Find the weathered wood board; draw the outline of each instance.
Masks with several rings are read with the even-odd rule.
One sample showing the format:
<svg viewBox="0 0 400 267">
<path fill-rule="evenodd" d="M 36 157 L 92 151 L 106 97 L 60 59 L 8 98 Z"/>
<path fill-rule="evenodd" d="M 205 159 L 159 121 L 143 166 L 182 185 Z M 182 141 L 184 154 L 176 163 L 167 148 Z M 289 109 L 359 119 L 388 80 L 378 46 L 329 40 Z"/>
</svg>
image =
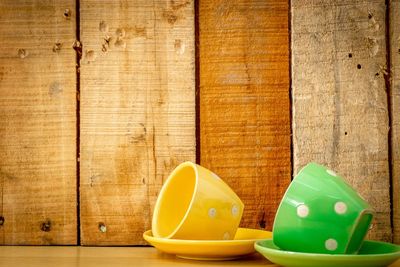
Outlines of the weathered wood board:
<svg viewBox="0 0 400 267">
<path fill-rule="evenodd" d="M 392 199 L 393 231 L 393 241 L 398 244 L 400 244 L 400 26 L 400 0 L 391 0 L 389 10 L 390 25 L 389 27 L 390 53 L 391 71 L 390 76 L 391 80 L 391 111 L 391 144 L 392 176 Z"/>
<path fill-rule="evenodd" d="M 289 12 L 289 1 L 253 1 L 201 0 L 199 4 L 199 87 L 200 143 L 200 163 L 214 171 L 234 189 L 245 204 L 245 208 L 241 226 L 271 229 L 276 210 L 283 194 L 291 180 L 290 141 L 289 59 L 289 34 L 288 30 Z"/>
<path fill-rule="evenodd" d="M 149 228 L 153 208 L 159 189 L 172 169 L 181 162 L 195 159 L 195 102 L 194 0 L 164 1 L 108 1 L 80 0 L 80 35 L 83 48 L 80 66 L 80 176 L 76 176 L 76 55 L 72 46 L 76 37 L 76 1 L 15 1 L 5 0 L 0 2 L 0 189 L 0 244 L 77 244 L 77 227 L 81 228 L 82 245 L 125 245 L 144 244 L 141 234 Z M 386 36 L 386 6 L 384 1 L 346 0 L 327 1 L 291 0 L 291 44 L 289 44 L 289 1 L 251 1 L 203 0 L 198 2 L 198 139 L 198 159 L 202 165 L 213 170 L 235 190 L 246 205 L 242 226 L 271 229 L 276 209 L 291 177 L 289 71 L 289 45 L 291 45 L 293 158 L 294 175 L 310 160 L 327 165 L 345 177 L 376 209 L 376 217 L 369 238 L 392 241 L 391 217 L 392 213 L 393 241 L 400 243 L 400 54 L 400 0 L 389 1 L 389 36 Z M 80 185 L 80 227 L 77 222 L 77 178 Z M 386 52 L 390 52 L 391 67 L 387 68 Z M 392 193 L 392 212 L 390 201 L 390 189 Z M 387 91 L 390 85 L 389 106 Z"/>
<path fill-rule="evenodd" d="M 194 29 L 194 1 L 121 1 L 107 1 L 81 0 L 80 18 L 83 53 L 81 64 L 81 106 L 80 171 L 81 240 L 83 245 L 121 245 L 144 244 L 142 233 L 151 227 L 152 210 L 160 187 L 171 171 L 181 162 L 188 160 L 195 161 L 195 100 Z"/>
<path fill-rule="evenodd" d="M 21 1 L 5 0 L 0 2 L 0 188 L 0 244 L 24 245 L 59 244 L 76 244 L 77 239 L 76 188 L 76 55 L 72 47 L 76 35 L 75 12 L 75 1 L 41 1 L 33 0 Z"/>
<path fill-rule="evenodd" d="M 385 31 L 386 7 L 384 1 L 356 1 L 350 0 L 326 1 L 294 0 L 291 3 L 292 19 L 292 29 L 291 45 L 292 49 L 293 149 L 294 173 L 310 161 L 315 161 L 328 166 L 344 176 L 376 210 L 373 228 L 370 233 L 369 238 L 391 241 L 391 239 L 388 149 L 388 139 L 389 119 L 385 81 L 386 69 L 386 46 Z"/>
</svg>

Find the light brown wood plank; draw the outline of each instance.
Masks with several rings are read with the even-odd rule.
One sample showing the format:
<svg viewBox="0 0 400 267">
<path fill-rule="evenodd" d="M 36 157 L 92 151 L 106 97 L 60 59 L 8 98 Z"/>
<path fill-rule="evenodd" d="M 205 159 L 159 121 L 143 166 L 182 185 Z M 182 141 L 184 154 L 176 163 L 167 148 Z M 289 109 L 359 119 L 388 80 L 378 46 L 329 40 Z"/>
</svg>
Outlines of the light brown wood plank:
<svg viewBox="0 0 400 267">
<path fill-rule="evenodd" d="M 19 267 L 48 267 L 59 266 L 63 267 L 72 266 L 99 267 L 107 266 L 130 267 L 148 267 L 171 266 L 185 266 L 189 267 L 196 266 L 244 266 L 248 267 L 259 266 L 276 266 L 257 253 L 243 258 L 230 261 L 212 261 L 202 262 L 177 258 L 176 256 L 158 252 L 155 248 L 149 247 L 75 247 L 71 246 L 67 247 L 6 247 L 0 247 L 0 267 L 10 267 L 8 266 Z M 392 267 L 400 267 L 400 259 L 389 266 Z"/>
<path fill-rule="evenodd" d="M 77 244 L 76 185 L 76 54 L 72 47 L 76 35 L 75 10 L 75 1 L 38 1 L 34 0 L 18 1 L 5 0 L 0 2 L 0 35 L 2 40 L 0 44 L 0 180 L 1 192 L 0 215 L 4 217 L 4 223 L 0 228 L 0 244 L 22 244 L 27 245 L 50 244 Z M 42 227 L 46 220 L 50 222 L 49 227 Z M 66 8 L 68 15 L 64 15 Z"/>
<path fill-rule="evenodd" d="M 201 0 L 199 4 L 199 25 L 200 133 L 200 163 L 215 172 L 236 191 L 245 204 L 245 209 L 241 225 L 246 227 L 271 229 L 276 210 L 286 188 L 290 182 L 291 165 L 290 158 L 290 118 L 289 83 L 289 36 L 288 27 L 289 5 L 287 1 L 249 1 Z"/>
<path fill-rule="evenodd" d="M 0 267 L 7 267 L 11 266 L 16 267 L 49 267 L 58 266 L 65 267 L 74 266 L 97 267 L 113 266 L 122 267 L 137 267 L 182 266 L 189 267 L 203 265 L 202 262 L 177 258 L 176 256 L 158 252 L 155 248 L 151 247 L 56 247 L 0 247 Z M 244 266 L 248 267 L 259 266 L 276 266 L 267 260 L 259 254 L 256 254 L 232 261 L 207 261 L 205 266 Z M 392 266 L 393 267 L 400 267 L 400 261 Z"/>
<path fill-rule="evenodd" d="M 81 38 L 83 46 L 83 57 L 81 61 L 81 170 L 80 178 L 81 191 L 81 215 L 82 245 L 121 245 L 144 244 L 142 233 L 151 227 L 152 210 L 160 187 L 171 171 L 181 162 L 195 159 L 194 23 L 194 1 L 107 1 L 81 0 Z M 105 224 L 102 229 L 98 224 Z"/>
<path fill-rule="evenodd" d="M 294 174 L 311 160 L 326 165 L 335 170 L 347 179 L 374 208 L 376 212 L 373 229 L 368 237 L 387 241 L 391 241 L 388 152 L 388 133 L 389 125 L 386 87 L 384 78 L 386 71 L 385 14 L 386 10 L 385 1 L 356 1 L 348 0 L 326 1 L 292 0 L 292 61 Z"/>
<path fill-rule="evenodd" d="M 390 91 L 391 93 L 391 131 L 391 148 L 392 156 L 391 154 L 392 166 L 392 192 L 393 196 L 392 200 L 393 230 L 393 241 L 398 244 L 400 244 L 400 27 L 399 29 L 400 21 L 400 0 L 391 0 L 389 10 L 390 25 L 389 27 L 390 31 L 389 36 L 390 41 L 391 69 L 390 67 L 391 73 L 390 77 L 391 85 Z"/>
</svg>

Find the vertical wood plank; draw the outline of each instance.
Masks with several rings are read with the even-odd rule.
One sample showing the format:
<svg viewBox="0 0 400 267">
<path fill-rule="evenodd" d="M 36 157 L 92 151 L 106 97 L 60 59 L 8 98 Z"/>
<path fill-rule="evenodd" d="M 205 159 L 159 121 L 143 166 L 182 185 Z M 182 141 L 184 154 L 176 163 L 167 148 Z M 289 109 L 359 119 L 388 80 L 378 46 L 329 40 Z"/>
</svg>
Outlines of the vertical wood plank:
<svg viewBox="0 0 400 267">
<path fill-rule="evenodd" d="M 271 229 L 276 210 L 286 188 L 290 182 L 291 167 L 290 156 L 290 112 L 289 89 L 289 42 L 288 21 L 289 12 L 288 1 L 254 1 L 201 0 L 199 4 L 199 63 L 200 93 L 200 164 L 213 170 L 237 192 L 246 205 L 241 226 Z"/>
<path fill-rule="evenodd" d="M 81 38 L 83 46 L 83 57 L 81 61 L 81 173 L 80 177 L 82 245 L 115 245 L 144 244 L 142 233 L 151 227 L 152 210 L 161 185 L 175 166 L 186 160 L 195 160 L 195 117 L 194 62 L 194 1 L 165 1 L 161 0 L 149 1 L 111 1 L 81 0 Z"/>
<path fill-rule="evenodd" d="M 389 33 L 390 42 L 391 68 L 391 86 L 390 90 L 391 94 L 391 135 L 392 169 L 392 192 L 393 196 L 392 200 L 393 230 L 393 241 L 398 244 L 400 244 L 400 27 L 399 29 L 400 21 L 400 0 L 393 0 L 389 2 L 390 4 L 389 8 L 390 12 L 389 16 L 390 20 Z"/>
<path fill-rule="evenodd" d="M 65 0 L 59 2 L 30 0 L 22 1 L 5 0 L 0 2 L 0 35 L 2 40 L 0 44 L 0 180 L 1 192 L 0 215 L 5 219 L 0 228 L 0 244 L 25 245 L 58 244 L 76 244 L 77 232 L 76 195 L 76 54 L 72 47 L 76 35 L 75 12 L 75 1 Z"/>
<path fill-rule="evenodd" d="M 387 96 L 384 76 L 386 75 L 386 48 L 385 27 L 386 7 L 384 1 L 345 0 L 327 1 L 292 0 L 292 61 L 294 173 L 310 161 L 322 163 L 342 174 L 376 210 L 373 229 L 370 233 L 370 238 L 391 241 L 388 153 L 388 115 Z"/>
</svg>

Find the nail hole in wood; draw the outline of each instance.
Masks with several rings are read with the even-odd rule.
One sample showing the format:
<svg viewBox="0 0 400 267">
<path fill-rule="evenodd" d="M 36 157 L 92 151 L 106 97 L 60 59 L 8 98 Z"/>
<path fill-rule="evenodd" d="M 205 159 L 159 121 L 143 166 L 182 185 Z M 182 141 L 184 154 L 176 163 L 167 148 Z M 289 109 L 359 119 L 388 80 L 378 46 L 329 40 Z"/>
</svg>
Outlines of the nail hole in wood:
<svg viewBox="0 0 400 267">
<path fill-rule="evenodd" d="M 18 49 L 18 56 L 22 59 L 28 56 L 29 53 L 24 49 Z"/>
<path fill-rule="evenodd" d="M 262 227 L 264 229 L 266 226 L 266 221 L 263 219 L 259 221 L 259 225 L 261 229 Z"/>
<path fill-rule="evenodd" d="M 4 225 L 4 221 L 5 221 L 3 216 L 0 216 L 0 226 L 3 226 Z"/>
<path fill-rule="evenodd" d="M 50 220 L 46 220 L 46 221 L 42 223 L 41 228 L 41 230 L 45 232 L 49 232 L 51 229 L 51 222 Z"/>
<path fill-rule="evenodd" d="M 262 217 L 259 221 L 259 224 L 260 228 L 264 228 L 263 229 L 266 227 L 265 212 L 264 210 Z"/>
<path fill-rule="evenodd" d="M 347 131 L 343 134 L 347 135 L 348 134 Z"/>
<path fill-rule="evenodd" d="M 357 67 L 357 69 L 361 69 L 361 64 L 358 64 Z"/>
<path fill-rule="evenodd" d="M 349 53 L 348 56 L 350 58 L 352 58 L 352 53 Z"/>
<path fill-rule="evenodd" d="M 71 10 L 67 8 L 67 9 L 64 10 L 64 15 L 63 13 L 64 17 L 64 18 L 69 19 L 70 19 L 71 14 Z"/>
<path fill-rule="evenodd" d="M 100 222 L 98 226 L 100 232 L 105 233 L 107 230 L 106 225 L 104 223 Z"/>
<path fill-rule="evenodd" d="M 52 52 L 53 51 L 55 53 L 57 53 L 61 50 L 62 44 L 58 42 L 54 44 Z"/>
</svg>

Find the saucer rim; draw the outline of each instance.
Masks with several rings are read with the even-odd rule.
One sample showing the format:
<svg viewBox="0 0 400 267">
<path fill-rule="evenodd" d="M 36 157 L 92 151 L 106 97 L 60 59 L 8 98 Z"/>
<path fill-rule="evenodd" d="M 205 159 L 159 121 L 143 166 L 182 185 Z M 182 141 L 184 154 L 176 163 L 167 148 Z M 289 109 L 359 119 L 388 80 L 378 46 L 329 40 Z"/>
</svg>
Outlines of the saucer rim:
<svg viewBox="0 0 400 267">
<path fill-rule="evenodd" d="M 174 244 L 180 244 L 184 243 L 191 244 L 225 244 L 240 244 L 244 242 L 254 242 L 273 239 L 272 238 L 272 233 L 273 232 L 264 230 L 248 228 L 238 228 L 238 230 L 242 229 L 243 230 L 249 230 L 266 233 L 266 234 L 270 234 L 271 238 L 264 238 L 266 237 L 261 238 L 243 239 L 221 240 L 200 240 L 178 239 L 164 238 L 158 237 L 154 237 L 152 234 L 152 229 L 148 230 L 143 233 L 143 237 L 147 242 L 147 239 L 165 243 Z"/>
<path fill-rule="evenodd" d="M 275 252 L 275 256 L 278 252 L 281 255 L 297 255 L 305 257 L 315 258 L 315 257 L 328 259 L 332 258 L 337 259 L 351 259 L 358 258 L 356 259 L 373 257 L 374 258 L 385 256 L 391 256 L 398 255 L 400 259 L 400 246 L 392 243 L 370 240 L 364 240 L 363 243 L 365 242 L 376 245 L 387 244 L 395 246 L 399 248 L 399 251 L 395 252 L 374 254 L 335 254 L 313 253 L 302 252 L 290 251 L 281 249 L 277 249 L 269 247 L 266 247 L 260 244 L 261 242 L 270 241 L 276 246 L 273 242 L 273 239 L 266 239 L 262 240 L 255 241 L 254 247 L 260 254 L 264 255 L 263 252 L 258 250 L 258 249 L 270 251 Z"/>
</svg>

